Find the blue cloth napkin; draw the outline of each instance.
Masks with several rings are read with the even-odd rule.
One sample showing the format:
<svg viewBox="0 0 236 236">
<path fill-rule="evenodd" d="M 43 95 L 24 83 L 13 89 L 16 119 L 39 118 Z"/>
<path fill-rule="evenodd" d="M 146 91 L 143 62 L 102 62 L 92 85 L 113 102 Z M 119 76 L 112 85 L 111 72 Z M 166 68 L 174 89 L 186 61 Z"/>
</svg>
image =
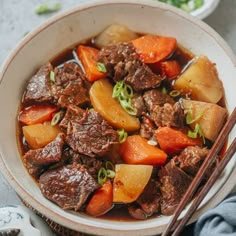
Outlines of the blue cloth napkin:
<svg viewBox="0 0 236 236">
<path fill-rule="evenodd" d="M 215 208 L 209 210 L 200 217 L 197 221 L 194 227 L 194 236 L 236 236 L 236 192 L 235 192 L 231 194 Z"/>
</svg>

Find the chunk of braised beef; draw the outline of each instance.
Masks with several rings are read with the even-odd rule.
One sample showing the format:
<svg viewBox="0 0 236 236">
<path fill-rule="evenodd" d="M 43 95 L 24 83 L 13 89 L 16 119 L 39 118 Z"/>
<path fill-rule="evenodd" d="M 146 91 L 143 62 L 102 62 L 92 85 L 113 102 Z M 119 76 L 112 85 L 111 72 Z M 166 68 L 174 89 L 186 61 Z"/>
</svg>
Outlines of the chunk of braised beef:
<svg viewBox="0 0 236 236">
<path fill-rule="evenodd" d="M 97 61 L 102 62 L 105 66 L 107 71 L 107 75 L 111 78 L 112 78 L 116 81 L 124 80 L 123 79 L 127 73 L 125 70 L 125 65 L 127 61 L 131 61 L 136 59 L 137 57 L 137 53 L 136 55 L 135 49 L 131 43 L 123 42 L 125 43 L 120 43 L 106 46 L 101 49 L 98 54 Z"/>
<path fill-rule="evenodd" d="M 75 81 L 79 78 L 84 78 L 83 73 L 81 69 L 76 63 L 70 62 L 68 63 L 64 63 L 62 67 L 56 67 L 54 71 L 55 73 L 55 81 L 56 85 L 61 86 L 59 85 L 66 87 L 70 81 Z"/>
<path fill-rule="evenodd" d="M 150 115 L 151 119 L 155 122 L 156 126 L 161 127 L 166 126 L 171 127 L 175 127 L 182 128 L 184 125 L 185 115 L 184 117 L 184 112 L 181 107 L 178 101 L 174 105 L 167 103 L 166 103 L 162 106 L 157 105 L 152 109 L 154 110 L 150 110 Z"/>
<path fill-rule="evenodd" d="M 64 139 L 65 139 L 65 135 L 63 133 L 59 133 L 55 140 L 46 145 L 45 147 L 38 149 L 33 150 L 33 149 L 30 150 L 23 156 L 23 160 L 26 167 L 31 175 L 37 178 L 38 178 L 41 173 L 51 164 L 59 162 L 61 159 L 63 146 L 65 142 Z"/>
<path fill-rule="evenodd" d="M 136 116 L 139 117 L 143 114 L 142 113 L 146 112 L 146 106 L 145 106 L 143 98 L 141 94 L 135 94 L 131 99 L 131 104 L 133 108 L 137 111 Z"/>
<path fill-rule="evenodd" d="M 161 84 L 162 78 L 152 72 L 150 68 L 144 63 L 140 60 L 138 56 L 132 43 L 130 42 L 124 42 L 113 45 L 109 45 L 101 49 L 98 55 L 98 59 L 97 60 L 105 65 L 107 71 L 107 75 L 115 80 L 113 81 L 118 81 L 122 80 L 126 83 L 130 85 L 134 90 L 138 92 L 144 90 L 157 87 Z"/>
<path fill-rule="evenodd" d="M 139 220 L 143 220 L 147 219 L 148 216 L 147 215 L 143 209 L 141 209 L 141 207 L 137 204 L 133 204 L 129 206 L 128 209 L 128 213 L 134 218 Z"/>
<path fill-rule="evenodd" d="M 184 110 L 183 110 L 180 102 L 176 102 L 173 106 L 174 113 L 173 117 L 173 121 L 172 126 L 181 128 L 184 127 L 185 121 L 185 117 Z"/>
<path fill-rule="evenodd" d="M 195 176 L 200 167 L 207 155 L 209 151 L 206 147 L 204 148 L 202 148 L 198 146 L 190 146 L 186 148 L 185 148 L 178 157 L 174 157 L 177 161 L 180 168 L 188 174 L 192 176 Z"/>
<path fill-rule="evenodd" d="M 156 140 L 156 134 L 155 136 L 156 127 L 154 123 L 150 117 L 148 115 L 144 114 L 143 115 L 140 128 L 140 135 L 145 138 L 149 140 Z"/>
<path fill-rule="evenodd" d="M 148 216 L 150 216 L 155 213 L 160 213 L 160 197 L 161 199 L 160 190 L 160 184 L 157 180 L 151 179 L 148 183 L 143 192 L 139 197 L 137 200 L 137 202 L 145 212 Z"/>
<path fill-rule="evenodd" d="M 65 88 L 61 90 L 60 96 L 58 100 L 58 105 L 62 107 L 66 107 L 71 104 L 77 105 L 78 106 L 82 106 L 86 104 L 89 104 L 90 102 L 88 94 L 88 90 L 85 88 L 84 88 L 82 80 L 78 80 L 76 81 L 70 82 Z"/>
<path fill-rule="evenodd" d="M 52 93 L 55 98 L 57 101 L 58 105 L 62 107 L 66 107 L 70 105 L 71 104 L 79 106 L 87 105 L 91 103 L 90 102 L 87 85 L 85 82 L 85 78 L 80 68 L 77 64 L 73 63 L 65 63 L 63 67 L 61 68 L 55 68 L 55 81 L 53 86 L 52 87 Z"/>
<path fill-rule="evenodd" d="M 136 219 L 141 220 L 147 219 L 149 217 L 155 213 L 160 213 L 160 198 L 161 200 L 160 191 L 160 185 L 158 181 L 153 179 L 151 179 L 145 188 L 143 192 L 139 197 L 136 202 L 132 204 L 128 207 L 128 211 L 131 216 Z"/>
<path fill-rule="evenodd" d="M 49 102 L 53 102 L 54 100 L 53 93 L 52 95 L 51 89 L 50 72 L 53 71 L 53 67 L 52 67 L 51 63 L 48 62 L 48 63 L 42 66 L 39 70 L 29 81 L 26 88 L 23 100 L 24 103 L 36 103 Z"/>
<path fill-rule="evenodd" d="M 134 91 L 140 92 L 141 91 L 153 88 L 159 87 L 160 83 L 161 83 L 162 79 L 161 77 L 153 73 L 151 69 L 139 59 L 134 60 L 136 61 L 131 61 L 127 62 L 125 66 L 125 70 L 128 72 L 126 77 L 124 78 L 124 82 L 132 87 Z"/>
<path fill-rule="evenodd" d="M 124 163 L 124 161 L 121 155 L 120 150 L 120 145 L 121 145 L 118 141 L 116 144 L 115 142 L 104 156 L 104 160 L 108 160 L 109 161 L 115 165 L 116 164 Z"/>
<path fill-rule="evenodd" d="M 79 120 L 81 120 L 83 116 L 85 111 L 79 107 L 71 104 L 71 105 L 68 106 L 66 111 L 65 115 L 61 121 L 59 125 L 60 127 L 61 128 L 66 131 L 68 127 L 68 123 L 72 121 L 75 122 L 79 122 Z"/>
<path fill-rule="evenodd" d="M 67 129 L 67 135 L 66 140 L 69 146 L 75 151 L 88 156 L 92 157 L 101 156 L 108 152 L 112 145 L 118 142 L 118 135 L 116 131 L 108 123 L 108 122 L 103 119 L 100 114 L 93 110 L 86 110 L 84 113 L 83 118 L 77 122 L 73 121 L 70 122 Z"/>
<path fill-rule="evenodd" d="M 79 163 L 83 165 L 87 170 L 90 175 L 95 179 L 96 179 L 99 171 L 102 166 L 102 161 L 95 158 L 93 158 L 77 153 L 71 149 L 69 148 L 67 149 L 65 149 L 64 153 L 63 151 L 63 156 L 65 156 L 67 160 L 70 160 L 70 163 Z"/>
<path fill-rule="evenodd" d="M 89 195 L 96 190 L 100 186 L 88 172 L 84 166 L 80 164 L 74 163 L 73 164 L 60 167 L 56 169 L 49 170 L 43 173 L 40 177 L 39 182 L 39 186 L 42 193 L 46 198 L 54 202 L 58 205 L 64 209 L 71 209 L 76 211 L 80 210 L 82 206 L 86 201 Z"/>
<path fill-rule="evenodd" d="M 172 158 L 163 168 L 162 167 L 158 174 L 161 185 L 160 187 L 161 193 L 161 213 L 165 215 L 169 215 L 173 214 L 176 208 L 187 189 L 191 183 L 192 179 L 192 177 L 185 173 L 183 170 L 176 166 L 175 162 Z"/>
<path fill-rule="evenodd" d="M 151 89 L 153 90 L 146 91 L 143 96 L 145 104 L 149 112 L 153 111 L 158 104 L 158 106 L 162 106 L 166 103 L 172 104 L 172 106 L 175 102 L 169 95 L 161 92 L 160 90 L 156 89 Z"/>
</svg>

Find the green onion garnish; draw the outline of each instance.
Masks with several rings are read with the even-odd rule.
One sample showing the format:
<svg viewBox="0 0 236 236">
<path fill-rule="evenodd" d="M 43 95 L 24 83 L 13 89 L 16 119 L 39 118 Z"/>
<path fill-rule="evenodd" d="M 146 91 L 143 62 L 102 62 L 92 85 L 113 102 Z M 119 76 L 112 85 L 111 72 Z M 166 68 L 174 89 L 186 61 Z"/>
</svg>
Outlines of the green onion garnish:
<svg viewBox="0 0 236 236">
<path fill-rule="evenodd" d="M 113 170 L 114 170 L 114 166 L 112 162 L 108 161 L 107 162 L 106 160 L 105 167 L 108 171 L 108 169 Z"/>
<path fill-rule="evenodd" d="M 136 109 L 131 106 L 131 101 L 127 100 L 129 101 L 125 100 L 120 100 L 120 103 L 123 108 L 128 114 L 133 115 L 135 116 L 137 113 Z"/>
<path fill-rule="evenodd" d="M 201 7 L 204 3 L 204 0 L 194 0 L 194 8 L 197 9 Z"/>
<path fill-rule="evenodd" d="M 107 181 L 107 178 L 113 178 L 115 177 L 115 173 L 113 164 L 109 161 L 108 160 L 105 164 L 105 168 L 103 167 L 99 169 L 98 174 L 98 183 L 102 185 Z"/>
<path fill-rule="evenodd" d="M 187 113 L 186 118 L 186 122 L 187 124 L 191 124 L 199 120 L 202 116 L 204 112 L 202 110 L 193 120 L 192 115 L 192 110 L 190 109 Z"/>
<path fill-rule="evenodd" d="M 170 96 L 174 98 L 180 96 L 181 92 L 180 94 L 180 91 L 176 90 L 172 90 L 169 94 Z"/>
<path fill-rule="evenodd" d="M 123 129 L 118 129 L 117 132 L 119 136 L 119 143 L 123 143 L 126 139 L 128 135 L 126 131 Z"/>
<path fill-rule="evenodd" d="M 112 97 L 115 98 L 117 98 L 123 108 L 128 114 L 133 115 L 135 116 L 137 113 L 136 109 L 133 106 L 132 108 L 131 99 L 133 96 L 133 90 L 131 86 L 130 85 L 126 85 L 123 81 L 118 81 L 120 82 L 117 82 L 113 89 Z"/>
<path fill-rule="evenodd" d="M 51 6 L 47 3 L 43 4 L 40 6 L 35 10 L 36 14 L 46 14 L 58 11 L 61 7 L 61 3 L 56 3 Z"/>
<path fill-rule="evenodd" d="M 199 123 L 196 123 L 195 126 L 194 131 L 190 131 L 189 129 L 187 136 L 188 134 L 188 137 L 193 138 L 198 138 L 198 137 L 202 138 L 204 145 L 205 143 L 205 139 L 202 128 Z"/>
<path fill-rule="evenodd" d="M 55 72 L 54 71 L 50 71 L 50 76 L 49 74 L 50 80 L 51 82 L 55 83 L 56 82 L 55 79 Z"/>
<path fill-rule="evenodd" d="M 167 90 L 166 87 L 162 87 L 161 91 L 162 93 L 163 94 L 167 94 Z"/>
<path fill-rule="evenodd" d="M 199 8 L 204 4 L 204 0 L 158 0 L 161 2 L 166 3 L 170 5 L 174 6 L 183 10 L 187 12 L 190 12 Z"/>
<path fill-rule="evenodd" d="M 107 72 L 106 68 L 104 64 L 100 62 L 99 63 L 98 61 L 97 66 L 98 71 L 105 73 Z"/>
<path fill-rule="evenodd" d="M 54 126 L 58 124 L 62 117 L 63 113 L 64 112 L 60 111 L 56 113 L 55 113 L 51 121 L 51 126 Z"/>
<path fill-rule="evenodd" d="M 113 90 L 112 97 L 114 98 L 118 98 L 119 97 L 121 93 L 124 88 L 124 82 L 123 81 L 119 81 L 119 83 L 118 81 L 114 87 L 113 86 Z"/>
<path fill-rule="evenodd" d="M 102 167 L 102 168 L 99 169 L 98 176 L 98 183 L 102 185 L 103 184 L 106 182 L 107 178 L 107 173 L 106 169 Z"/>
<path fill-rule="evenodd" d="M 107 170 L 107 177 L 110 178 L 114 178 L 115 176 L 115 172 L 112 170 Z"/>
</svg>

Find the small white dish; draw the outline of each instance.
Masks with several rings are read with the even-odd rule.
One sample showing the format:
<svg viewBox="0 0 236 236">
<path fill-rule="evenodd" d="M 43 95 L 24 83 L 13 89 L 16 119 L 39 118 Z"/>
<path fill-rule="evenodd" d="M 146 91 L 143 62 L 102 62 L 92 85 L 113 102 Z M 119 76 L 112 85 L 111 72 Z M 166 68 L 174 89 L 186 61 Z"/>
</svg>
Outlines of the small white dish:
<svg viewBox="0 0 236 236">
<path fill-rule="evenodd" d="M 11 232 L 12 229 L 18 229 L 20 230 L 19 234 L 16 235 L 20 236 L 28 236 L 32 235 L 37 236 L 42 236 L 44 235 L 51 236 L 55 235 L 50 229 L 44 221 L 32 211 L 25 207 L 17 205 L 5 205 L 7 206 L 0 207 L 0 235 L 2 235 L 1 232 L 7 232 Z M 4 233 L 2 234 L 5 235 Z"/>
<path fill-rule="evenodd" d="M 191 12 L 191 15 L 196 17 L 200 19 L 203 19 L 210 15 L 217 7 L 220 1 L 221 0 L 205 0 L 203 6 Z"/>
</svg>

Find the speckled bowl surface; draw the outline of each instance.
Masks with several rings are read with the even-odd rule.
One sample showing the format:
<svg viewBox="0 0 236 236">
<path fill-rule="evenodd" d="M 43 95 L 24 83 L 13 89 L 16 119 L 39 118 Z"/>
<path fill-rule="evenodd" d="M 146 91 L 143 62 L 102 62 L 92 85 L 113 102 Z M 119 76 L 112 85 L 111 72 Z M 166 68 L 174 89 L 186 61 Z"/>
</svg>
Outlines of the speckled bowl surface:
<svg viewBox="0 0 236 236">
<path fill-rule="evenodd" d="M 139 0 L 109 0 L 93 1 L 85 1 L 78 7 L 68 12 L 62 13 L 51 19 L 27 35 L 15 48 L 1 67 L 0 76 L 0 105 L 1 109 L 0 130 L 0 165 L 1 171 L 23 200 L 47 217 L 64 226 L 82 232 L 101 235 L 123 235 L 127 233 L 131 235 L 155 235 L 162 232 L 170 217 L 162 216 L 144 221 L 120 222 L 93 218 L 83 214 L 66 211 L 44 198 L 35 182 L 28 174 L 21 161 L 16 142 L 16 116 L 23 90 L 27 81 L 41 65 L 49 60 L 68 47 L 80 41 L 96 35 L 109 25 L 113 23 L 125 24 L 131 29 L 138 32 L 149 33 L 176 37 L 178 42 L 195 53 L 207 55 L 216 65 L 224 85 L 228 111 L 232 111 L 235 105 L 236 95 L 235 91 L 236 83 L 236 60 L 232 52 L 221 37 L 211 28 L 196 18 L 173 7 L 150 0 L 143 1 Z M 192 222 L 201 214 L 221 201 L 230 191 L 234 185 L 236 173 L 234 169 L 235 165 L 235 157 L 228 165 L 224 172 L 206 197 L 200 208 L 193 217 Z M 235 129 L 230 135 L 229 144 L 235 136 Z"/>
</svg>

